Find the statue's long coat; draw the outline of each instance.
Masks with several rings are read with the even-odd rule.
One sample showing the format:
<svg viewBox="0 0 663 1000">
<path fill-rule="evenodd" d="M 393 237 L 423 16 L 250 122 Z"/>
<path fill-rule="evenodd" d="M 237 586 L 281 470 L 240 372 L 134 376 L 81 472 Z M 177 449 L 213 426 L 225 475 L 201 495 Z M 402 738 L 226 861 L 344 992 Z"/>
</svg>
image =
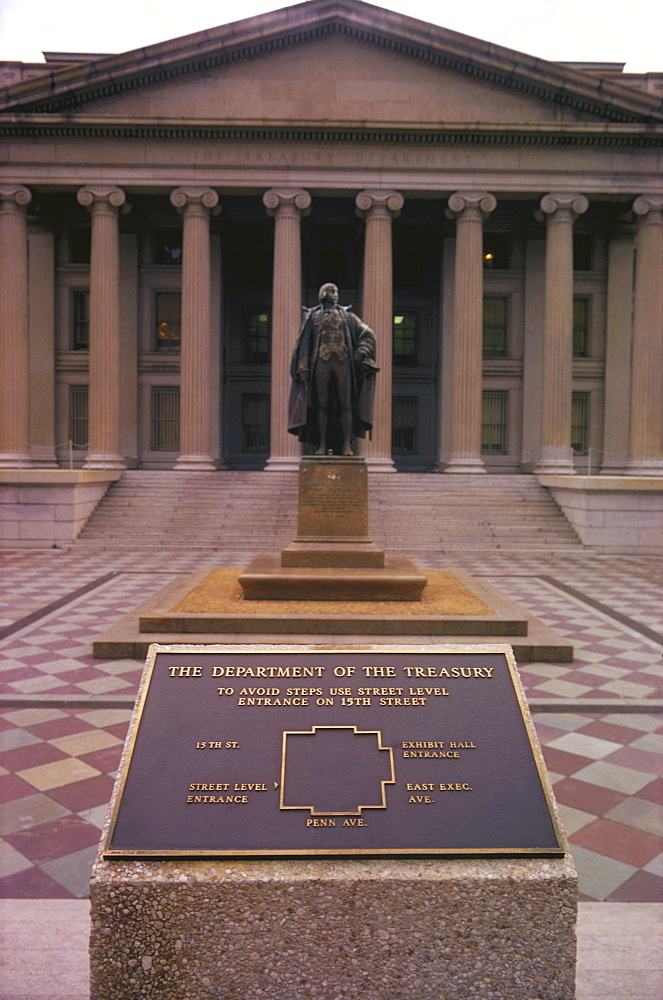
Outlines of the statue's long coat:
<svg viewBox="0 0 663 1000">
<path fill-rule="evenodd" d="M 320 333 L 319 320 L 323 307 L 319 305 L 311 310 L 307 310 L 292 357 L 290 373 L 292 381 L 289 405 L 288 430 L 302 441 L 315 447 L 319 445 L 315 370 Z M 364 437 L 372 428 L 372 414 L 375 383 L 375 376 L 379 369 L 375 361 L 375 337 L 371 329 L 345 307 L 336 307 L 342 313 L 345 340 L 350 364 L 352 383 L 353 432 L 355 437 Z M 337 450 L 342 442 L 339 409 L 332 409 L 332 401 L 330 397 L 327 439 L 330 446 Z M 307 386 L 297 380 L 297 374 L 303 370 L 308 371 Z M 363 355 L 359 363 L 353 361 L 357 353 Z"/>
</svg>

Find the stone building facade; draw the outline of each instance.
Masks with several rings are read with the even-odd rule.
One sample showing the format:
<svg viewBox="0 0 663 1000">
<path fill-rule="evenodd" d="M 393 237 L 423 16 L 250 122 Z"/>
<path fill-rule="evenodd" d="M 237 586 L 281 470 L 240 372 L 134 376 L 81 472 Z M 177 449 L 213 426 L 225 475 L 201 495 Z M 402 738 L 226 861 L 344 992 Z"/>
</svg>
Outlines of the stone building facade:
<svg viewBox="0 0 663 1000">
<path fill-rule="evenodd" d="M 663 472 L 663 74 L 627 75 L 616 65 L 556 64 L 511 51 L 354 0 L 316 0 L 122 55 L 48 54 L 40 65 L 3 64 L 0 97 L 0 329 L 4 351 L 0 379 L 0 469 L 294 468 L 301 447 L 286 431 L 289 361 L 303 305 L 314 305 L 320 283 L 331 280 L 377 334 L 380 367 L 373 438 L 364 450 L 374 470 L 660 476 Z"/>
</svg>

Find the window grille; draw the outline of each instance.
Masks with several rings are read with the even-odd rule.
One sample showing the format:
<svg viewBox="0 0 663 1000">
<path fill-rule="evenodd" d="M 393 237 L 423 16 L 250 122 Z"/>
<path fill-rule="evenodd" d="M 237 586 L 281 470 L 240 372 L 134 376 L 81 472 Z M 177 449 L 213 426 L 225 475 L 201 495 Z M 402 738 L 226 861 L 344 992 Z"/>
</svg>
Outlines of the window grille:
<svg viewBox="0 0 663 1000">
<path fill-rule="evenodd" d="M 71 298 L 72 334 L 72 346 L 73 350 L 89 350 L 89 290 L 73 290 Z"/>
<path fill-rule="evenodd" d="M 397 455 L 413 455 L 417 453 L 416 440 L 418 399 L 414 396 L 394 396 L 392 404 L 392 454 Z"/>
<path fill-rule="evenodd" d="M 589 298 L 585 297 L 574 297 L 573 302 L 573 356 L 578 357 L 588 357 L 589 324 Z"/>
<path fill-rule="evenodd" d="M 488 296 L 483 298 L 483 357 L 502 357 L 506 355 L 507 332 L 507 307 L 508 301 L 506 297 L 496 296 Z"/>
<path fill-rule="evenodd" d="M 589 392 L 572 392 L 571 445 L 574 454 L 579 455 L 587 454 L 589 443 Z"/>
<path fill-rule="evenodd" d="M 89 390 L 87 385 L 70 385 L 69 390 L 69 437 L 74 447 L 86 448 L 88 443 L 88 412 Z"/>
<path fill-rule="evenodd" d="M 263 453 L 269 451 L 270 403 L 270 394 L 252 393 L 246 393 L 242 395 L 241 414 L 243 442 L 242 450 L 246 453 Z"/>
<path fill-rule="evenodd" d="M 181 292 L 155 292 L 155 306 L 156 350 L 161 353 L 176 353 L 180 351 L 181 343 Z"/>
<path fill-rule="evenodd" d="M 269 359 L 270 339 L 269 335 L 270 315 L 266 310 L 249 312 L 247 324 L 246 357 L 247 363 L 267 363 Z"/>
<path fill-rule="evenodd" d="M 180 452 L 180 390 L 178 386 L 153 386 L 151 392 L 151 411 L 152 415 L 151 428 L 151 450 L 158 451 Z"/>
<path fill-rule="evenodd" d="M 508 391 L 496 390 L 487 390 L 482 392 L 482 423 L 481 448 L 482 454 L 508 454 L 507 432 L 508 428 Z"/>
<path fill-rule="evenodd" d="M 398 366 L 416 364 L 416 321 L 417 317 L 415 312 L 404 312 L 393 315 L 393 363 Z"/>
</svg>

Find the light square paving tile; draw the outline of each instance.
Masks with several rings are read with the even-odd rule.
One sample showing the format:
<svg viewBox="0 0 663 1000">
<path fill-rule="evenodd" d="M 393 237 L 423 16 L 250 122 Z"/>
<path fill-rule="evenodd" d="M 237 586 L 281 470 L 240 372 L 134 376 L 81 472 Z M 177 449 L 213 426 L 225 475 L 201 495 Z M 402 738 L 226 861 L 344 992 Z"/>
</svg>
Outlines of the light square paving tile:
<svg viewBox="0 0 663 1000">
<path fill-rule="evenodd" d="M 7 877 L 28 869 L 32 867 L 32 863 L 23 855 L 4 840 L 0 839 L 0 878 Z"/>
<path fill-rule="evenodd" d="M 41 867 L 47 874 L 70 892 L 77 898 L 84 898 L 88 895 L 90 878 L 98 847 L 94 845 L 45 863 Z"/>
<path fill-rule="evenodd" d="M 588 724 L 588 719 L 586 715 L 575 714 L 571 712 L 567 713 L 546 713 L 533 714 L 534 721 L 567 731 L 574 731 L 583 727 Z"/>
<path fill-rule="evenodd" d="M 76 686 L 91 694 L 104 694 L 129 688 L 132 684 L 117 677 L 111 677 L 103 676 L 92 680 L 78 682 Z"/>
<path fill-rule="evenodd" d="M 61 817 L 70 813 L 70 810 L 56 802 L 44 794 L 38 793 L 23 798 L 4 803 L 0 812 L 0 835 L 6 836 Z"/>
<path fill-rule="evenodd" d="M 522 669 L 527 671 L 528 673 L 547 678 L 555 679 L 563 675 L 568 672 L 569 667 L 562 667 L 551 664 L 535 662 L 530 663 L 521 664 Z"/>
<path fill-rule="evenodd" d="M 610 692 L 625 698 L 634 698 L 636 699 L 645 698 L 655 693 L 655 686 L 651 687 L 623 680 L 615 680 L 603 685 L 603 689 Z"/>
<path fill-rule="evenodd" d="M 96 776 L 103 773 L 87 763 L 72 757 L 25 769 L 17 772 L 18 776 L 40 791 L 44 791 Z"/>
<path fill-rule="evenodd" d="M 566 734 L 551 741 L 547 745 L 594 760 L 600 760 L 615 751 L 621 749 L 622 744 L 586 735 L 582 733 L 575 732 Z"/>
<path fill-rule="evenodd" d="M 25 708 L 2 713 L 2 717 L 16 726 L 23 727 L 28 727 L 55 720 L 65 717 L 66 713 L 59 709 L 55 708 L 36 708 Z"/>
<path fill-rule="evenodd" d="M 573 777 L 577 780 L 583 781 L 630 795 L 633 795 L 651 781 L 651 775 L 618 765 L 603 761 L 596 761 L 574 773 Z"/>
<path fill-rule="evenodd" d="M 18 727 L 17 729 L 10 729 L 0 733 L 0 752 L 24 747 L 40 741 L 39 737 Z"/>
<path fill-rule="evenodd" d="M 606 817 L 627 825 L 663 838 L 663 806 L 645 799 L 634 797 L 626 799 L 608 811 Z"/>
<path fill-rule="evenodd" d="M 649 733 L 645 735 L 637 738 L 629 745 L 644 751 L 663 754 L 663 733 Z"/>
<path fill-rule="evenodd" d="M 102 728 L 109 727 L 126 722 L 128 723 L 132 715 L 132 709 L 117 709 L 115 708 L 103 709 L 82 710 L 78 715 L 81 720 L 92 726 Z"/>
<path fill-rule="evenodd" d="M 562 697 L 571 699 L 581 697 L 588 693 L 592 688 L 591 686 L 582 685 L 560 679 L 555 679 L 536 686 L 536 691 L 544 691 Z"/>
<path fill-rule="evenodd" d="M 637 871 L 636 867 L 606 857 L 593 851 L 570 844 L 570 850 L 578 871 L 579 881 L 579 892 L 596 900 L 603 900 L 613 892 Z"/>
<path fill-rule="evenodd" d="M 79 813 L 82 819 L 101 830 L 105 821 L 108 810 L 108 804 L 103 804 L 86 810 Z"/>
<path fill-rule="evenodd" d="M 644 870 L 663 878 L 663 852 L 662 852 L 644 866 Z"/>
<path fill-rule="evenodd" d="M 593 663 L 582 668 L 585 673 L 611 679 L 619 679 L 628 675 L 629 671 L 602 663 Z M 604 659 L 602 654 L 597 654 L 597 659 Z"/>
<path fill-rule="evenodd" d="M 122 741 L 115 736 L 102 730 L 95 729 L 84 731 L 53 739 L 48 742 L 64 752 L 73 756 L 82 756 L 88 753 L 121 743 Z"/>
<path fill-rule="evenodd" d="M 23 680 L 14 682 L 10 682 L 9 686 L 22 694 L 29 694 L 42 693 L 63 687 L 65 683 L 53 676 L 44 675 L 40 673 L 36 676 Z"/>
<path fill-rule="evenodd" d="M 595 815 L 576 808 L 559 803 L 558 807 L 563 828 L 568 837 L 570 837 L 579 830 L 596 819 Z"/>
</svg>

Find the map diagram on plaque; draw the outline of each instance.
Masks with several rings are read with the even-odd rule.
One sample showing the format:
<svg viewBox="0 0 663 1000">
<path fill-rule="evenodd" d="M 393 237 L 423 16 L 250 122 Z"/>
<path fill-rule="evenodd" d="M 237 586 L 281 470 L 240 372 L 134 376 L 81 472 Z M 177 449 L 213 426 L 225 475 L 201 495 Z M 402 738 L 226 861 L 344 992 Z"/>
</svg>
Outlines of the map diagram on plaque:
<svg viewBox="0 0 663 1000">
<path fill-rule="evenodd" d="M 311 816 L 332 815 L 360 815 L 363 809 L 386 809 L 386 785 L 396 783 L 392 747 L 382 747 L 380 731 L 362 731 L 353 726 L 313 726 L 311 730 L 283 732 L 280 809 L 309 809 Z"/>
</svg>

